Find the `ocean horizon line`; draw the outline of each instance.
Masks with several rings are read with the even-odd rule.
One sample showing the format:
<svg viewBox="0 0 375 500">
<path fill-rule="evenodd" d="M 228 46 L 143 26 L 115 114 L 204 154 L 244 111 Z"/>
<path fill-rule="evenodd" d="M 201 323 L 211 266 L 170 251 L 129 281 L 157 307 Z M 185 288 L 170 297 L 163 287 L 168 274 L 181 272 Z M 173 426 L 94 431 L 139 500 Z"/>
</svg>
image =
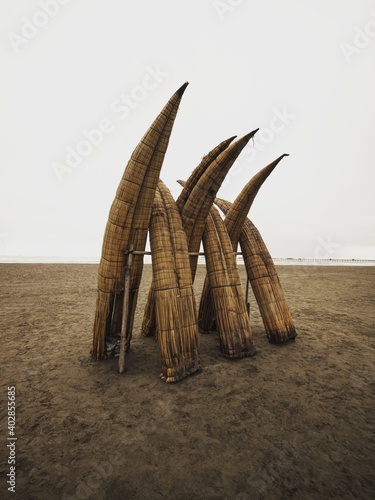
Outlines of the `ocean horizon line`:
<svg viewBox="0 0 375 500">
<path fill-rule="evenodd" d="M 100 259 L 96 258 L 72 257 L 61 257 L 51 256 L 47 257 L 25 256 L 0 256 L 0 264 L 85 264 L 99 264 Z M 375 259 L 338 258 L 320 259 L 306 257 L 274 257 L 273 260 L 276 265 L 365 265 L 375 265 Z M 244 265 L 242 256 L 238 256 L 238 265 Z M 150 256 L 145 256 L 145 264 L 151 264 Z M 198 260 L 198 264 L 204 264 L 204 257 L 200 256 Z"/>
</svg>

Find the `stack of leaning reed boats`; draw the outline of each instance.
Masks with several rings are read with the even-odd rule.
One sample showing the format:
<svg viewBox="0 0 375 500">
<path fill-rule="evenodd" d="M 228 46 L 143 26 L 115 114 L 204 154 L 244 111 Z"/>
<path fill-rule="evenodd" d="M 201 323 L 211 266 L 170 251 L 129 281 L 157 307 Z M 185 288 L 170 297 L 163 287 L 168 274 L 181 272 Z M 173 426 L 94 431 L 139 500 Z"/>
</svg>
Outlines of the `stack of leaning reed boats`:
<svg viewBox="0 0 375 500">
<path fill-rule="evenodd" d="M 159 176 L 181 99 L 188 84 L 184 83 L 171 97 L 143 137 L 129 159 L 110 210 L 103 240 L 102 253 L 99 265 L 92 357 L 99 361 L 119 353 L 119 373 L 124 372 L 126 356 L 131 344 L 134 318 L 142 272 L 147 238 L 149 233 L 152 261 L 152 281 L 148 294 L 141 331 L 144 336 L 155 335 L 160 350 L 162 370 L 160 376 L 165 382 L 175 382 L 201 369 L 199 342 L 201 333 L 217 331 L 222 355 L 228 358 L 251 356 L 256 353 L 245 296 L 242 287 L 236 257 L 240 245 L 248 278 L 258 305 L 268 340 L 276 344 L 295 339 L 296 331 L 274 263 L 258 230 L 247 216 L 256 195 L 262 185 L 286 154 L 281 156 L 250 179 L 233 203 L 218 198 L 217 194 L 232 165 L 258 129 L 236 140 L 234 136 L 223 141 L 205 156 L 186 181 L 179 181 L 183 188 L 176 201 Z M 193 287 L 201 244 L 203 244 L 207 272 L 198 312 Z M 223 212 L 223 219 L 215 205 Z"/>
</svg>

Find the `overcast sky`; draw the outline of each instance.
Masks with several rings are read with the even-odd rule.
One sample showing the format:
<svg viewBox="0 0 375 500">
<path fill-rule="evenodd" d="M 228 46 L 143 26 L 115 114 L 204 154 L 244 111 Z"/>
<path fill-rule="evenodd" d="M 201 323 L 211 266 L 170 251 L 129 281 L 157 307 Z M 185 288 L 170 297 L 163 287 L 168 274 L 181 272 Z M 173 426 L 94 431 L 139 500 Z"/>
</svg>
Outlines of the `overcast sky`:
<svg viewBox="0 0 375 500">
<path fill-rule="evenodd" d="M 281 154 L 289 153 L 262 187 L 249 214 L 274 257 L 341 258 L 375 259 L 374 195 L 375 81 L 375 2 L 366 0 L 158 0 L 2 0 L 0 4 L 1 104 L 0 258 L 16 256 L 85 260 L 99 259 L 107 214 L 125 166 L 135 146 L 173 92 L 186 81 L 190 81 L 178 113 L 161 176 L 176 198 L 181 190 L 175 180 L 188 177 L 203 155 L 224 139 L 233 135 L 241 136 L 260 126 L 257 138 L 241 153 L 218 195 L 233 201 L 250 177 Z"/>
</svg>

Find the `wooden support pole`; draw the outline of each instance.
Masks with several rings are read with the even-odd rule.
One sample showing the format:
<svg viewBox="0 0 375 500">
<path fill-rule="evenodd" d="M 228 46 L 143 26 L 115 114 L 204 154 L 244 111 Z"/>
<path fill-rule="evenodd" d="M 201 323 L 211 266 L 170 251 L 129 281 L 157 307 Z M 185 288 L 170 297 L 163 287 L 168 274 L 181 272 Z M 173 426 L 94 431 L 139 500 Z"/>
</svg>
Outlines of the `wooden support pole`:
<svg viewBox="0 0 375 500">
<path fill-rule="evenodd" d="M 133 250 L 132 245 L 129 250 L 125 267 L 124 287 L 123 310 L 121 329 L 120 348 L 118 364 L 118 370 L 120 374 L 124 373 L 125 367 L 125 358 L 126 354 L 125 351 L 127 332 L 129 301 L 130 274 L 132 264 Z"/>
<path fill-rule="evenodd" d="M 134 255 L 152 255 L 152 252 L 150 251 L 133 251 L 131 252 L 130 249 L 128 253 L 130 253 L 130 252 Z M 203 252 L 189 252 L 189 255 L 192 256 L 203 256 L 206 254 Z M 242 252 L 235 252 L 235 255 L 242 255 Z"/>
</svg>

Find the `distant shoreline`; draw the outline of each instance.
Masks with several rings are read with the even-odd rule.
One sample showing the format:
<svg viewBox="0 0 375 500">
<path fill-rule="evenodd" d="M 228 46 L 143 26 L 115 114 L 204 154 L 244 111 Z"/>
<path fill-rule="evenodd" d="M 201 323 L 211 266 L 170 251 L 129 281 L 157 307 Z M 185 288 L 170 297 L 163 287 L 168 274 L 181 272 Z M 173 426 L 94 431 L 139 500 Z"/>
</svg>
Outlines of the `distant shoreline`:
<svg viewBox="0 0 375 500">
<path fill-rule="evenodd" d="M 355 259 L 319 259 L 297 258 L 273 258 L 275 265 L 290 265 L 313 266 L 375 266 L 375 260 Z M 99 260 L 93 259 L 81 259 L 54 257 L 0 257 L 0 264 L 78 264 L 88 264 L 95 265 L 99 264 Z M 151 264 L 150 257 L 145 257 L 145 265 Z M 204 257 L 199 257 L 198 264 L 204 265 Z M 243 265 L 243 260 L 239 255 L 238 260 L 238 265 Z"/>
</svg>

